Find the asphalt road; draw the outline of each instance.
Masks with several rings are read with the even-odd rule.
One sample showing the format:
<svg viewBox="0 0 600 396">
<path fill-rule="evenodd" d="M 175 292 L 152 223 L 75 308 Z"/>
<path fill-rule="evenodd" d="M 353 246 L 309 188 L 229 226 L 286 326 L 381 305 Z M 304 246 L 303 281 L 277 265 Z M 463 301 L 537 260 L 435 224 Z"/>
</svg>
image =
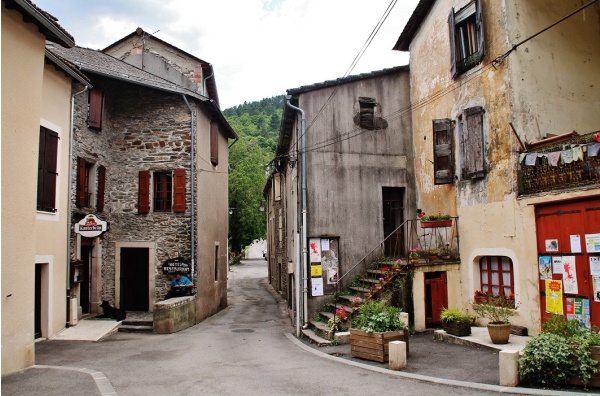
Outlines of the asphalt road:
<svg viewBox="0 0 600 396">
<path fill-rule="evenodd" d="M 43 341 L 36 344 L 36 365 L 65 366 L 95 370 L 100 374 L 104 374 L 118 395 L 357 395 L 439 395 L 489 395 L 498 393 L 492 391 L 421 381 L 400 377 L 384 370 L 375 371 L 356 365 L 344 364 L 334 358 L 326 358 L 300 347 L 288 337 L 294 330 L 285 312 L 285 306 L 275 298 L 266 282 L 267 268 L 265 260 L 249 260 L 231 268 L 229 279 L 229 308 L 189 329 L 171 335 L 117 333 L 99 342 L 75 341 Z M 48 368 L 39 376 L 33 368 L 29 376 L 12 376 L 2 380 L 2 395 L 100 395 L 100 391 L 89 388 L 89 383 L 70 372 Z"/>
</svg>

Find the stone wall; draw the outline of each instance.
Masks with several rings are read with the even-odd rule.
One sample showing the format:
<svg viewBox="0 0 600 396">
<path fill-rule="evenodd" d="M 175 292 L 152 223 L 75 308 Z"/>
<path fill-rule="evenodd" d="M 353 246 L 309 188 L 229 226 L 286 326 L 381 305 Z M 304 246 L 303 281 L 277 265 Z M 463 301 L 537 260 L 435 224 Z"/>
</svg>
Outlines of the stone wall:
<svg viewBox="0 0 600 396">
<path fill-rule="evenodd" d="M 116 242 L 154 242 L 156 247 L 154 267 L 156 281 L 155 298 L 160 298 L 166 291 L 169 279 L 162 273 L 162 263 L 167 259 L 181 256 L 191 260 L 191 175 L 190 171 L 191 157 L 191 115 L 182 97 L 108 79 L 92 78 L 93 87 L 103 89 L 105 94 L 103 126 L 101 132 L 86 127 L 87 109 L 87 94 L 76 96 L 75 136 L 73 149 L 74 157 L 81 156 L 89 162 L 106 167 L 105 202 L 104 212 L 97 214 L 110 223 L 110 230 L 100 237 L 103 241 L 101 278 L 101 298 L 114 302 L 115 290 L 115 272 Z M 180 168 L 186 169 L 186 213 L 156 212 L 138 214 L 139 171 L 169 171 Z M 75 223 L 87 213 L 96 213 L 95 200 L 90 208 L 73 208 Z M 73 170 L 73 193 L 76 189 L 76 169 Z"/>
</svg>

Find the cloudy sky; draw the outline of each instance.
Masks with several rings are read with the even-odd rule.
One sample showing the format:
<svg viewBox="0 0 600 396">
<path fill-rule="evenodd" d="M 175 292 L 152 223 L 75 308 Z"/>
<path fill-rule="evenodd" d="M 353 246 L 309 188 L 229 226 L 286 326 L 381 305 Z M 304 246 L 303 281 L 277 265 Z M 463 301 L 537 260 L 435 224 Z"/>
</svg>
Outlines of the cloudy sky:
<svg viewBox="0 0 600 396">
<path fill-rule="evenodd" d="M 289 89 L 343 77 L 394 0 L 130 0 L 32 0 L 36 5 L 56 17 L 61 25 L 74 36 L 77 45 L 100 50 L 129 34 L 139 27 L 161 39 L 212 64 L 214 68 L 221 105 L 224 109 L 243 103 L 283 94 Z M 388 17 L 351 74 L 357 74 L 407 64 L 409 54 L 391 50 L 419 0 L 398 0 Z"/>
</svg>

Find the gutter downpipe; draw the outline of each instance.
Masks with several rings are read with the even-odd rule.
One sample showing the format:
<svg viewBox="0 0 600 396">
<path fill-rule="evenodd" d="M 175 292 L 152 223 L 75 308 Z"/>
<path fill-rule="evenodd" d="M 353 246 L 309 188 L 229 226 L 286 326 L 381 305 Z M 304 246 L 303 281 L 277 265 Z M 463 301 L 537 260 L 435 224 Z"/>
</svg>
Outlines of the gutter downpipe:
<svg viewBox="0 0 600 396">
<path fill-rule="evenodd" d="M 192 183 L 191 200 L 192 211 L 191 220 L 191 278 L 192 276 L 191 282 L 194 283 L 195 279 L 195 256 L 196 258 L 195 249 L 195 216 L 196 212 L 195 197 L 195 189 L 196 191 L 195 179 L 195 114 L 186 96 L 187 95 L 182 95 L 183 98 L 190 111 L 191 117 L 191 159 L 192 157 L 191 166 L 191 185 Z"/>
<path fill-rule="evenodd" d="M 85 92 L 89 89 L 89 85 L 85 85 L 84 89 L 73 94 L 71 98 L 71 115 L 69 149 L 69 162 L 68 185 L 68 195 L 67 224 L 67 242 L 66 253 L 67 265 L 66 278 L 67 304 L 66 327 L 70 327 L 71 318 L 70 313 L 70 295 L 71 291 L 70 284 L 71 262 L 71 240 L 72 218 L 72 197 L 73 189 L 72 185 L 73 177 L 73 169 L 72 165 L 73 155 L 74 127 L 75 97 Z"/>
<path fill-rule="evenodd" d="M 307 269 L 307 234 L 306 229 L 307 225 L 306 192 L 307 188 L 306 171 L 306 157 L 305 112 L 300 108 L 295 106 L 290 103 L 291 95 L 286 95 L 286 104 L 287 106 L 300 112 L 301 116 L 301 143 L 300 147 L 301 155 L 301 190 L 302 188 L 301 203 L 302 216 L 301 235 L 301 264 L 299 267 L 298 275 L 302 278 L 302 301 L 303 305 L 302 316 L 301 318 L 297 312 L 297 336 L 301 336 L 299 328 L 300 323 L 300 319 L 302 319 L 304 329 L 308 328 L 307 314 L 308 308 L 308 289 L 306 273 Z M 299 311 L 300 303 L 298 300 L 297 311 Z M 299 289 L 297 288 L 297 292 L 299 295 Z"/>
<path fill-rule="evenodd" d="M 203 81 L 203 88 L 202 86 L 203 91 L 203 95 L 207 97 L 208 97 L 207 93 L 206 92 L 206 81 L 210 78 L 214 77 L 214 69 L 212 68 L 212 64 L 209 64 L 209 65 L 211 68 L 211 74 L 204 78 Z"/>
</svg>

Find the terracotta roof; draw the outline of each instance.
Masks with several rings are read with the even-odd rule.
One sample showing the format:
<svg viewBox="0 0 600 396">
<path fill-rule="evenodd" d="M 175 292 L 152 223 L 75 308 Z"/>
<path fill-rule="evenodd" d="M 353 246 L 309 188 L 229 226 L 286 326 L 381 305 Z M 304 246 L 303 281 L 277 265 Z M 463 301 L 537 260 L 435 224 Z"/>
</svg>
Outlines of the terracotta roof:
<svg viewBox="0 0 600 396">
<path fill-rule="evenodd" d="M 435 0 L 420 0 L 409 20 L 405 26 L 394 47 L 393 50 L 408 51 L 410 43 L 414 37 L 414 36 L 435 2 Z"/>
<path fill-rule="evenodd" d="M 400 66 L 359 74 L 336 79 L 304 86 L 297 88 L 288 89 L 287 93 L 291 95 L 325 88 L 340 85 L 347 83 L 381 76 L 398 72 L 404 70 L 409 71 L 409 66 L 407 65 Z"/>
<path fill-rule="evenodd" d="M 71 47 L 75 45 L 75 41 L 72 35 L 67 32 L 63 27 L 58 24 L 58 19 L 37 6 L 29 0 L 2 0 L 6 8 L 15 10 L 23 15 L 23 21 L 34 23 L 42 34 L 44 34 L 47 40 L 52 41 L 66 47 Z"/>
</svg>

